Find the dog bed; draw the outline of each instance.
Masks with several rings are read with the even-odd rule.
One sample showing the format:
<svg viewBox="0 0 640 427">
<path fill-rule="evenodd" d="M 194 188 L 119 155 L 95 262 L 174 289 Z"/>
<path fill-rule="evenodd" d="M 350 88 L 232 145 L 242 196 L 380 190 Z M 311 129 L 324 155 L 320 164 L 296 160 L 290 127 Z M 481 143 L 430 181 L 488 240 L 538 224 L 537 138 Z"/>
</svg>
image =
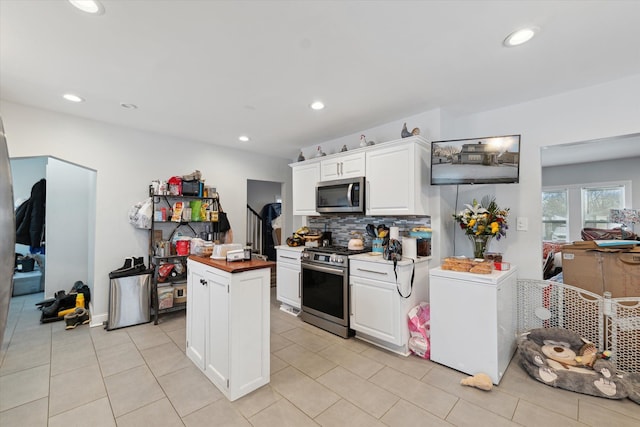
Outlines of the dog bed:
<svg viewBox="0 0 640 427">
<path fill-rule="evenodd" d="M 535 379 L 547 385 L 589 395 L 613 399 L 623 399 L 627 397 L 640 405 L 640 373 L 622 373 L 617 371 L 614 364 L 597 351 L 594 345 L 573 332 L 562 328 L 539 328 L 531 330 L 520 337 L 518 344 L 521 364 L 527 373 Z"/>
</svg>

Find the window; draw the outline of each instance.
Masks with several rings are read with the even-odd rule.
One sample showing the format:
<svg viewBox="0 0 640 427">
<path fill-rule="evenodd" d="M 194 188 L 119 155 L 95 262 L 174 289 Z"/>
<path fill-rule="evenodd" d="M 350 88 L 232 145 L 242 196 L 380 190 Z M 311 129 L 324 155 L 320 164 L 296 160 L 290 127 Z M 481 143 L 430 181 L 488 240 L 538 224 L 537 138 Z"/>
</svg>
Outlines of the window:
<svg viewBox="0 0 640 427">
<path fill-rule="evenodd" d="M 543 240 L 564 242 L 568 241 L 568 193 L 567 189 L 559 189 L 559 190 L 542 191 L 542 212 L 543 234 Z"/>
<path fill-rule="evenodd" d="M 582 193 L 581 191 L 583 228 L 612 228 L 621 224 L 610 223 L 609 219 L 610 209 L 617 209 L 624 208 L 625 204 L 625 185 L 616 185 L 612 186 L 590 187 L 582 188 Z"/>
</svg>

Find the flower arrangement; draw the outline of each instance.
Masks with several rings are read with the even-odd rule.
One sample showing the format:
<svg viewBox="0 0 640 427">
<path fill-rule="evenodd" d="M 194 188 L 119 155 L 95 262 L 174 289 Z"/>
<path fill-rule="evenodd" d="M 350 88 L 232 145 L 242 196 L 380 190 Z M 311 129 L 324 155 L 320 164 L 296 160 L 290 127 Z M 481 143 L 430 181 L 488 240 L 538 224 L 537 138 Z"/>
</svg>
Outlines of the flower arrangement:
<svg viewBox="0 0 640 427">
<path fill-rule="evenodd" d="M 479 204 L 474 198 L 472 205 L 466 204 L 466 209 L 457 214 L 453 215 L 455 220 L 459 223 L 461 228 L 465 230 L 465 234 L 471 237 L 476 236 L 485 236 L 496 237 L 498 241 L 502 237 L 506 237 L 506 231 L 508 227 L 507 217 L 509 213 L 509 208 L 501 209 L 497 204 L 494 197 L 484 196 Z"/>
</svg>

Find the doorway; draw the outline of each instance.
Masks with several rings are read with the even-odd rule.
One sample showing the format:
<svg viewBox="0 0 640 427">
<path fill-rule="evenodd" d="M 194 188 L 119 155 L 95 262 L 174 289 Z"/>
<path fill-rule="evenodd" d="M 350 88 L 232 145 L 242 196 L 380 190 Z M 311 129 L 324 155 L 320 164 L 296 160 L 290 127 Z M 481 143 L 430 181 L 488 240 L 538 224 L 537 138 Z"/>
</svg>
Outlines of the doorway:
<svg viewBox="0 0 640 427">
<path fill-rule="evenodd" d="M 270 181 L 247 180 L 247 230 L 246 234 L 247 242 L 251 242 L 253 251 L 265 256 L 269 261 L 275 261 L 276 258 L 275 247 L 281 243 L 282 229 L 282 191 L 283 183 Z"/>
<path fill-rule="evenodd" d="M 76 281 L 81 281 L 93 288 L 95 235 L 96 171 L 91 169 L 50 156 L 42 156 L 10 159 L 14 192 L 14 204 L 16 205 L 29 198 L 32 185 L 41 179 L 46 179 L 46 209 L 44 241 L 45 250 L 41 261 L 44 268 L 44 298 L 52 297 L 59 290 L 69 291 Z M 16 252 L 29 253 L 30 247 L 16 244 Z"/>
</svg>

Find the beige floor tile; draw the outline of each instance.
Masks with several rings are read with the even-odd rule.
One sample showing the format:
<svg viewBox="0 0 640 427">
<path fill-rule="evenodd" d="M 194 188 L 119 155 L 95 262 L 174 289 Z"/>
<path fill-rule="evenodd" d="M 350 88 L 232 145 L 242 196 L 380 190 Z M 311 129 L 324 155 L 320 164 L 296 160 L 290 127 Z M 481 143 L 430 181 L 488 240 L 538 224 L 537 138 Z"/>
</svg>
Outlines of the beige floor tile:
<svg viewBox="0 0 640 427">
<path fill-rule="evenodd" d="M 316 378 L 334 368 L 337 364 L 299 345 L 295 344 L 274 353 L 275 355 L 312 378 Z"/>
<path fill-rule="evenodd" d="M 352 337 L 348 339 L 343 339 L 340 341 L 336 341 L 335 343 L 344 347 L 352 351 L 360 354 L 369 349 L 374 348 L 378 348 L 373 345 L 367 342 L 359 339 L 356 337 Z"/>
<path fill-rule="evenodd" d="M 295 343 L 294 342 L 283 337 L 279 335 L 275 334 L 272 333 L 270 337 L 270 351 L 273 353 L 291 345 Z"/>
<path fill-rule="evenodd" d="M 397 404 L 392 407 L 389 411 L 382 416 L 381 420 L 386 425 L 394 427 L 417 426 L 451 426 L 451 424 L 432 414 L 404 400 L 400 400 Z M 478 427 L 483 426 L 482 424 L 477 424 Z"/>
<path fill-rule="evenodd" d="M 459 398 L 442 390 L 422 382 L 405 374 L 388 367 L 386 367 L 371 378 L 371 382 L 394 394 L 439 417 L 444 419 L 451 409 L 456 403 Z"/>
<path fill-rule="evenodd" d="M 47 426 L 48 410 L 48 400 L 46 397 L 0 412 L 0 426 L 4 427 Z"/>
<path fill-rule="evenodd" d="M 122 344 L 98 350 L 97 351 L 98 360 L 104 377 L 107 377 L 145 364 L 144 360 L 137 348 L 132 342 Z"/>
<path fill-rule="evenodd" d="M 130 328 L 127 332 L 139 350 L 142 350 L 153 347 L 170 342 L 172 341 L 167 334 L 160 328 L 152 323 L 141 325 Z"/>
<path fill-rule="evenodd" d="M 355 374 L 365 379 L 369 378 L 385 366 L 384 365 L 373 360 L 360 355 L 341 345 L 334 344 L 318 353 L 323 357 L 345 368 Z"/>
<path fill-rule="evenodd" d="M 302 411 L 295 407 L 292 403 L 285 399 L 282 399 L 249 419 L 252 426 L 257 427 L 318 427 L 316 423 Z M 188 423 L 187 427 L 191 427 Z"/>
<path fill-rule="evenodd" d="M 315 334 L 307 331 L 300 327 L 299 327 L 283 332 L 281 336 L 288 339 L 313 352 L 318 352 L 330 345 L 330 341 Z"/>
<path fill-rule="evenodd" d="M 271 376 L 271 386 L 280 394 L 291 402 L 306 414 L 312 418 L 318 415 L 339 400 L 339 396 L 304 374 L 292 367 L 289 367 Z"/>
<path fill-rule="evenodd" d="M 187 358 L 186 354 L 177 347 L 172 341 L 168 343 L 142 350 L 141 353 L 147 364 L 155 376 L 159 377 L 192 365 L 192 362 Z"/>
<path fill-rule="evenodd" d="M 116 418 L 165 397 L 164 392 L 147 366 L 141 366 L 107 377 L 104 379 L 114 415 Z"/>
<path fill-rule="evenodd" d="M 638 425 L 640 425 L 640 405 L 629 399 L 622 399 L 614 400 L 600 397 L 584 395 L 579 395 L 579 404 L 581 407 L 583 403 L 598 406 L 638 420 Z"/>
<path fill-rule="evenodd" d="M 50 364 L 51 356 L 50 343 L 42 343 L 38 342 L 32 343 L 23 342 L 16 345 L 10 345 L 5 355 L 2 366 L 0 368 L 0 376 L 9 374 L 35 367 Z"/>
<path fill-rule="evenodd" d="M 270 359 L 270 371 L 271 375 L 285 368 L 290 365 L 286 362 L 274 354 L 272 352 Z"/>
<path fill-rule="evenodd" d="M 50 368 L 48 364 L 5 375 L 0 377 L 0 412 L 40 399 L 49 395 L 49 382 Z"/>
<path fill-rule="evenodd" d="M 183 417 L 216 401 L 224 398 L 221 392 L 195 366 L 191 365 L 158 378 L 159 383 L 179 415 Z"/>
<path fill-rule="evenodd" d="M 280 334 L 281 333 L 292 329 L 296 327 L 296 324 L 286 319 L 279 318 L 275 316 L 272 316 L 270 324 L 270 329 L 272 333 Z"/>
<path fill-rule="evenodd" d="M 213 427 L 217 426 L 224 427 L 250 427 L 251 425 L 233 406 L 227 399 L 221 399 L 183 418 L 184 424 L 188 427 Z"/>
<path fill-rule="evenodd" d="M 76 349 L 81 347 L 88 346 L 93 347 L 91 336 L 90 327 L 87 325 L 78 325 L 76 328 L 67 330 L 63 329 L 58 331 L 52 332 L 52 349 L 57 350 L 68 348 L 72 348 Z"/>
<path fill-rule="evenodd" d="M 55 416 L 50 418 L 48 427 L 82 427 L 86 426 L 97 427 L 115 427 L 116 425 L 111 409 L 108 398 L 104 397 Z"/>
<path fill-rule="evenodd" d="M 579 406 L 579 420 L 580 422 L 594 426 L 604 426 L 604 425 L 620 427 L 638 427 L 640 424 L 640 405 L 633 403 L 637 409 L 634 413 L 633 417 L 624 415 L 618 412 L 584 401 L 580 401 Z"/>
<path fill-rule="evenodd" d="M 186 317 L 183 312 L 176 311 L 178 312 L 171 312 L 165 314 L 159 318 L 159 324 L 155 325 L 166 332 L 178 330 L 184 330 L 186 327 Z"/>
<path fill-rule="evenodd" d="M 491 411 L 505 418 L 511 419 L 518 403 L 518 398 L 502 391 L 499 386 L 494 386 L 490 392 L 484 391 L 479 389 L 461 385 L 460 380 L 469 376 L 468 375 L 440 365 L 436 365 L 423 377 L 421 381 L 443 390 L 450 394 L 461 398 Z"/>
<path fill-rule="evenodd" d="M 533 427 L 545 426 L 550 427 L 554 426 L 573 427 L 584 425 L 578 421 L 553 412 L 539 406 L 537 406 L 523 399 L 519 399 L 517 407 L 512 419 L 515 422 L 524 426 Z"/>
<path fill-rule="evenodd" d="M 498 427 L 503 426 L 517 426 L 518 424 L 510 420 L 480 407 L 463 400 L 459 400 L 446 418 L 447 421 L 458 426 L 494 426 Z"/>
<path fill-rule="evenodd" d="M 123 344 L 132 343 L 132 340 L 124 329 L 108 331 L 102 328 L 96 328 L 90 328 L 90 334 L 94 344 L 96 351 L 98 351 L 118 346 Z"/>
<path fill-rule="evenodd" d="M 347 425 L 350 427 L 382 427 L 386 424 L 384 424 L 372 416 L 344 399 L 341 399 L 313 420 L 325 427 L 338 427 Z"/>
<path fill-rule="evenodd" d="M 96 354 L 90 339 L 89 344 L 85 344 L 61 347 L 53 347 L 51 351 L 51 377 L 77 369 L 98 366 L 98 362 Z"/>
<path fill-rule="evenodd" d="M 178 347 L 182 352 L 186 352 L 186 325 L 185 328 L 166 332 L 171 339 Z"/>
<path fill-rule="evenodd" d="M 281 399 L 283 397 L 278 393 L 269 385 L 265 385 L 233 402 L 234 407 L 245 417 L 249 418 L 259 412 Z"/>
<path fill-rule="evenodd" d="M 94 365 L 95 366 L 80 368 L 52 377 L 50 382 L 49 415 L 50 417 L 80 406 L 106 396 L 106 391 L 101 373 L 98 366 Z"/>
<path fill-rule="evenodd" d="M 371 346 L 362 352 L 362 355 L 380 363 L 382 363 L 396 370 L 406 374 L 414 378 L 419 379 L 423 377 L 434 366 L 434 362 L 420 358 L 414 355 L 411 355 L 406 357 L 392 353 L 374 346 Z"/>
<path fill-rule="evenodd" d="M 400 399 L 395 395 L 373 383 L 365 380 L 341 367 L 336 368 L 324 375 L 318 378 L 317 381 L 358 407 L 378 419 Z"/>
<path fill-rule="evenodd" d="M 50 344 L 52 340 L 52 335 L 51 328 L 49 324 L 40 324 L 39 327 L 21 331 L 17 334 L 13 333 L 11 340 L 11 345 L 16 345 L 22 343 L 26 343 L 26 345 L 41 344 Z"/>
<path fill-rule="evenodd" d="M 182 427 L 184 424 L 168 400 L 164 398 L 151 403 L 143 407 L 128 413 L 117 418 L 117 423 L 118 427 L 137 427 L 142 426 L 165 427 Z"/>
</svg>

